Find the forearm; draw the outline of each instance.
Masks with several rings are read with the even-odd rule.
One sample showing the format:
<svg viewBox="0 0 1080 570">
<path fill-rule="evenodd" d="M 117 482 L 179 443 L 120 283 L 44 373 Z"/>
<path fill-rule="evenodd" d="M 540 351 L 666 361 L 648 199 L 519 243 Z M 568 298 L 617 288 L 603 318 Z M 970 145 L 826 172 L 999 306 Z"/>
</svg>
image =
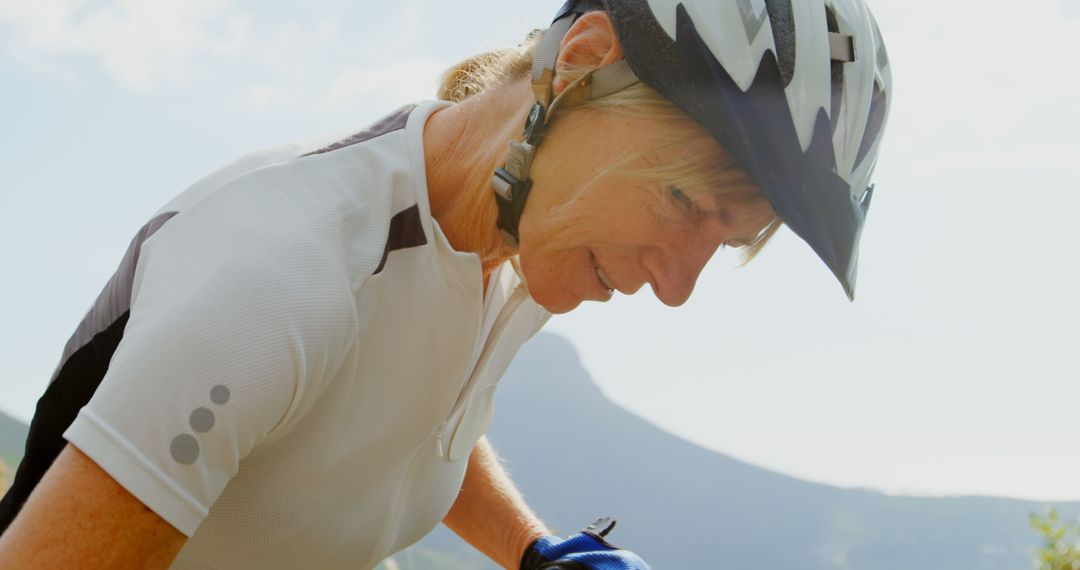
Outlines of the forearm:
<svg viewBox="0 0 1080 570">
<path fill-rule="evenodd" d="M 459 496 L 443 522 L 465 540 L 505 568 L 517 570 L 524 551 L 535 539 L 551 533 L 531 510 L 505 471 L 486 437 L 482 437 L 476 445 L 470 457 L 466 476 Z"/>
</svg>

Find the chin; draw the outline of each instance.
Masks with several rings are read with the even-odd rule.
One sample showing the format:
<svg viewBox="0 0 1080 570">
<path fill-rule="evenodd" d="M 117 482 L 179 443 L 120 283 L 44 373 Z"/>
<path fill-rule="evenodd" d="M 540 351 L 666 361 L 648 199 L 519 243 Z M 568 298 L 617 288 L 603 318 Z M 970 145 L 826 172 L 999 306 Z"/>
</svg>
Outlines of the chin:
<svg viewBox="0 0 1080 570">
<path fill-rule="evenodd" d="M 581 300 L 575 297 L 567 295 L 549 295 L 542 291 L 535 291 L 530 287 L 529 292 L 534 301 L 552 314 L 564 314 L 574 309 L 580 304 Z"/>
<path fill-rule="evenodd" d="M 578 306 L 581 303 L 574 303 L 571 305 L 558 306 L 554 306 L 546 305 L 542 303 L 538 303 L 546 309 L 549 313 L 556 314 L 564 314 L 569 312 Z"/>
<path fill-rule="evenodd" d="M 530 260 L 523 255 L 520 262 L 529 294 L 536 303 L 552 314 L 564 314 L 574 309 L 581 303 L 582 299 L 571 291 L 564 287 L 564 283 L 550 279 L 544 279 L 549 276 L 542 271 L 535 274 Z"/>
</svg>

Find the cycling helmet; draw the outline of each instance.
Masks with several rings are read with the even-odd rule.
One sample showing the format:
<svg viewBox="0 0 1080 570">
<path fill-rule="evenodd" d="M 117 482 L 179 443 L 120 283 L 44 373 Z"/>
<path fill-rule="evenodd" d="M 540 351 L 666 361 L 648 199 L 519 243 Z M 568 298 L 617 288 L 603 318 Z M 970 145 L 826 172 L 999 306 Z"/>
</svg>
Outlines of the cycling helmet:
<svg viewBox="0 0 1080 570">
<path fill-rule="evenodd" d="M 571 106 L 618 91 L 640 80 L 699 122 L 748 172 L 784 223 L 805 240 L 836 276 L 850 298 L 854 297 L 859 238 L 873 191 L 870 183 L 891 98 L 891 67 L 878 27 L 864 0 L 569 0 L 559 11 L 537 49 L 531 74 L 537 100 L 526 123 L 525 140 L 512 142 L 506 166 L 497 170 L 492 180 L 500 210 L 499 227 L 510 242 L 516 245 L 517 226 L 529 189 L 528 171 L 534 151 L 555 108 Z M 626 58 L 578 79 L 552 101 L 551 86 L 559 45 L 568 28 L 582 13 L 603 8 L 610 15 Z"/>
</svg>

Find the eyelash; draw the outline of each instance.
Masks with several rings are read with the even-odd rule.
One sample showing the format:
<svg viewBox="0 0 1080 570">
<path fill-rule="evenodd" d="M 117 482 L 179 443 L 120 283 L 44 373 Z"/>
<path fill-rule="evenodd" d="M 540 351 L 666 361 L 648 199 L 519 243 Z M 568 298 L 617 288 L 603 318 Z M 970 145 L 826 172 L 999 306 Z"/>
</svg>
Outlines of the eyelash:
<svg viewBox="0 0 1080 570">
<path fill-rule="evenodd" d="M 671 197 L 685 207 L 692 211 L 693 213 L 700 214 L 700 209 L 693 199 L 678 187 L 673 185 L 668 187 L 668 192 Z M 725 249 L 730 246 L 726 242 L 719 245 L 720 249 Z"/>
<path fill-rule="evenodd" d="M 689 208 L 696 211 L 698 209 L 696 203 L 684 192 L 676 186 L 673 185 L 668 187 L 668 191 L 672 198 Z"/>
</svg>

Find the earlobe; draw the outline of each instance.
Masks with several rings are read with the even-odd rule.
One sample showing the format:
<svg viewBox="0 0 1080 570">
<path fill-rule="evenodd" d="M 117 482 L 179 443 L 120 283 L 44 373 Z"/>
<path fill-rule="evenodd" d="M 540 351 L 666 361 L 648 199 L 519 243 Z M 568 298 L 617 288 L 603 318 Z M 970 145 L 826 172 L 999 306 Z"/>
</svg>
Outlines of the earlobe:
<svg viewBox="0 0 1080 570">
<path fill-rule="evenodd" d="M 567 32 L 562 41 L 556 65 L 556 76 L 553 82 L 553 95 L 558 96 L 571 81 L 580 76 L 581 70 L 587 71 L 609 65 L 624 58 L 622 48 L 609 15 L 602 10 L 595 10 L 579 17 Z"/>
</svg>

